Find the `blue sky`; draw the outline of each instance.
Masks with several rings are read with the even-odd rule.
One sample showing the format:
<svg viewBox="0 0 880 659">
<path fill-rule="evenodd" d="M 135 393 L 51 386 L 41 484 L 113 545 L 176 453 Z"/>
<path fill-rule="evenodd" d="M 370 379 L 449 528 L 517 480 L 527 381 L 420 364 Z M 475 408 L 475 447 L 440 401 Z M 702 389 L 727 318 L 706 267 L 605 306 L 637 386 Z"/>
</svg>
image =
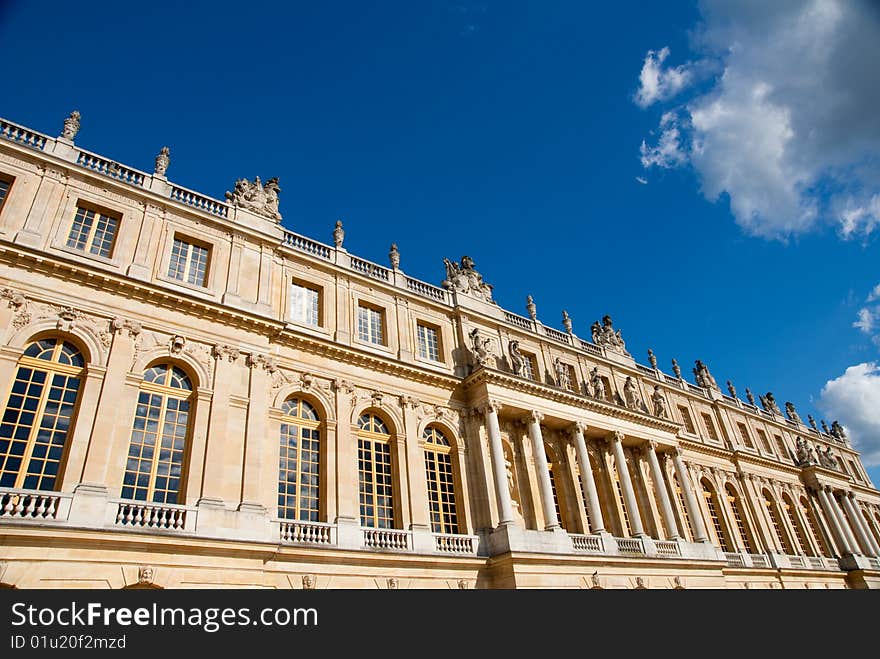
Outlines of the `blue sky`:
<svg viewBox="0 0 880 659">
<path fill-rule="evenodd" d="M 301 2 L 243 5 L 229 2 L 56 5 L 30 2 L 0 2 L 0 55 L 8 64 L 0 115 L 54 136 L 73 108 L 83 113 L 78 145 L 149 172 L 160 146 L 171 146 L 170 180 L 221 199 L 239 177 L 280 177 L 283 226 L 327 243 L 340 216 L 346 227 L 346 247 L 357 255 L 385 264 L 390 242 L 398 243 L 406 273 L 437 284 L 444 278 L 443 259 L 471 255 L 502 306 L 524 315 L 526 294 L 534 295 L 541 321 L 559 328 L 562 308 L 570 312 L 576 333 L 588 337 L 590 323 L 609 312 L 639 362 L 652 347 L 665 371 L 675 356 L 688 375 L 695 359 L 706 361 L 717 380 L 794 402 L 801 416 L 841 420 L 864 453 L 873 481 L 880 484 L 880 316 L 876 228 L 880 220 L 880 130 L 875 62 L 880 60 L 880 11 L 868 2 L 807 1 L 670 3 L 459 2 Z"/>
</svg>

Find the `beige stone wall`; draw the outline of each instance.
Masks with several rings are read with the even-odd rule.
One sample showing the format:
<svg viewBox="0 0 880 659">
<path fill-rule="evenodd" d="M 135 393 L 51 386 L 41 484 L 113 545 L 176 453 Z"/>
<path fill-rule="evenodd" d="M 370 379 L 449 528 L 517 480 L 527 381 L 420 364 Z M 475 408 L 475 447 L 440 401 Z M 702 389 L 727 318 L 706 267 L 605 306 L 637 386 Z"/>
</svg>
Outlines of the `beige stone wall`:
<svg viewBox="0 0 880 659">
<path fill-rule="evenodd" d="M 857 453 L 847 444 L 726 396 L 684 384 L 632 360 L 467 295 L 413 280 L 398 269 L 370 264 L 344 250 L 289 233 L 266 217 L 204 197 L 198 204 L 162 177 L 145 175 L 138 185 L 76 165 L 76 146 L 48 138 L 43 151 L 0 140 L 0 173 L 14 179 L 0 213 L 0 399 L 5 405 L 20 355 L 32 339 L 54 335 L 76 343 L 87 359 L 50 516 L 15 508 L 29 493 L 0 490 L 0 541 L 5 547 L 0 582 L 21 587 L 122 587 L 137 582 L 138 566 L 154 566 L 156 583 L 165 587 L 302 587 L 302 575 L 314 575 L 319 587 L 387 587 L 391 577 L 404 587 L 526 587 L 593 588 L 596 572 L 603 588 L 656 587 L 842 587 L 848 582 L 836 559 L 854 571 L 849 586 L 872 585 L 880 570 L 880 493 L 868 483 Z M 120 493 L 137 400 L 146 368 L 161 361 L 183 367 L 194 386 L 181 495 L 172 513 L 184 521 L 177 529 L 122 525 Z M 319 412 L 321 447 L 320 533 L 327 533 L 327 543 L 284 543 L 276 505 L 282 403 L 292 395 L 308 400 Z M 359 528 L 357 418 L 367 410 L 380 415 L 390 429 L 395 506 L 396 551 L 375 548 Z M 468 550 L 443 553 L 431 532 L 422 434 L 433 423 L 450 440 L 460 534 Z M 119 218 L 111 255 L 105 258 L 66 246 L 78 205 Z M 210 253 L 204 287 L 180 282 L 167 275 L 174 236 L 205 246 Z M 856 473 L 799 467 L 778 449 L 777 434 L 792 452 L 798 435 L 857 465 Z M 582 422 L 605 530 L 595 535 L 571 429 Z M 524 422 L 533 411 L 540 413 L 540 433 L 552 470 L 564 530 L 547 529 L 549 481 Z M 319 326 L 303 325 L 290 317 L 293 282 L 320 290 Z M 824 487 L 848 495 L 866 519 L 830 518 L 812 491 Z M 691 536 L 683 520 L 691 504 L 714 540 L 713 509 L 733 558 Z M 816 537 L 799 508 L 779 520 L 781 539 L 763 500 L 767 490 L 776 502 L 808 500 L 817 520 Z M 381 310 L 385 341 L 376 346 L 358 338 L 358 305 Z M 484 409 L 495 403 L 510 475 L 497 473 Z M 742 522 L 768 569 L 752 564 L 727 494 L 730 485 L 740 499 Z M 513 375 L 506 346 L 514 338 L 535 366 L 533 380 Z M 614 433 L 619 434 L 636 509 L 627 509 L 626 485 L 615 483 Z M 439 332 L 439 361 L 419 357 L 417 337 L 420 322 Z M 680 501 L 673 486 L 673 453 L 681 450 L 693 504 Z M 648 413 L 614 402 L 630 376 Z M 607 402 L 588 396 L 587 383 L 594 367 L 610 384 Z M 500 529 L 499 488 L 513 493 L 514 522 Z M 488 362 L 480 367 L 468 336 L 475 329 L 490 342 Z M 653 416 L 650 396 L 658 384 L 672 418 Z M 645 532 L 635 540 L 636 560 L 613 538 L 631 536 L 637 521 Z M 568 390 L 556 385 L 556 358 L 575 374 Z M 646 446 L 655 445 L 663 478 L 656 482 Z M 582 536 L 603 537 L 601 551 L 579 548 Z M 696 433 L 683 429 L 678 406 L 689 409 Z M 738 427 L 745 423 L 753 446 L 744 445 Z M 824 542 L 834 554 L 814 563 Z M 716 494 L 711 509 L 702 482 Z M 717 438 L 711 438 L 704 416 L 710 418 Z M 668 497 L 673 516 L 667 519 L 663 499 Z"/>
</svg>

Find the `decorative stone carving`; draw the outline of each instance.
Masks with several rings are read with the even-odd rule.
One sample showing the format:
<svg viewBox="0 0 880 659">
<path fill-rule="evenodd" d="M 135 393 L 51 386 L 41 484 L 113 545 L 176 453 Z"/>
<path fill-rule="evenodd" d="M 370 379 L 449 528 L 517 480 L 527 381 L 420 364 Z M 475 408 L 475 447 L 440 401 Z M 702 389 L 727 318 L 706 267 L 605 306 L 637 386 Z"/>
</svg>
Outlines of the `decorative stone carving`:
<svg viewBox="0 0 880 659">
<path fill-rule="evenodd" d="M 290 382 L 289 378 L 280 368 L 276 368 L 270 372 L 271 387 L 273 391 L 276 391 Z"/>
<path fill-rule="evenodd" d="M 843 426 L 836 420 L 832 422 L 830 434 L 838 439 L 845 441 L 847 438 Z"/>
<path fill-rule="evenodd" d="M 371 402 L 374 407 L 382 407 L 383 396 L 382 392 L 377 390 L 372 392 L 370 396 Z"/>
<path fill-rule="evenodd" d="M 169 341 L 169 351 L 171 355 L 178 356 L 182 353 L 183 350 L 186 345 L 186 341 L 185 337 L 178 335 L 174 335 Z"/>
<path fill-rule="evenodd" d="M 636 584 L 635 588 L 638 589 L 647 589 L 647 586 L 644 578 L 640 576 L 639 576 L 637 577 L 636 578 Z"/>
<path fill-rule="evenodd" d="M 796 437 L 796 453 L 795 458 L 797 466 L 807 466 L 817 464 L 814 456 L 812 447 L 801 437 Z"/>
<path fill-rule="evenodd" d="M 61 136 L 62 138 L 73 141 L 80 130 L 80 123 L 81 115 L 79 111 L 75 110 L 63 121 L 63 128 Z"/>
<path fill-rule="evenodd" d="M 155 159 L 154 175 L 165 177 L 167 169 L 170 163 L 170 150 L 168 146 L 163 146 Z"/>
<path fill-rule="evenodd" d="M 821 420 L 821 425 L 823 430 L 825 434 L 831 434 L 829 429 L 824 419 Z"/>
<path fill-rule="evenodd" d="M 614 331 L 612 319 L 610 315 L 605 315 L 602 319 L 601 324 L 597 320 L 591 327 L 592 340 L 594 344 L 603 346 L 611 350 L 625 355 L 630 356 L 625 347 L 625 343 L 622 337 L 620 330 Z"/>
<path fill-rule="evenodd" d="M 525 371 L 526 359 L 519 349 L 519 341 L 514 339 L 509 341 L 508 348 L 511 370 L 517 375 L 521 377 L 525 377 Z"/>
<path fill-rule="evenodd" d="M 674 576 L 673 581 L 673 588 L 676 589 L 684 589 L 684 588 L 681 577 L 679 576 Z"/>
<path fill-rule="evenodd" d="M 472 258 L 466 255 L 461 258 L 460 264 L 445 258 L 443 260 L 446 267 L 446 278 L 442 283 L 443 287 L 459 293 L 463 293 L 484 301 L 494 303 L 492 299 L 492 286 L 484 282 L 482 276 L 475 268 L 475 264 Z"/>
<path fill-rule="evenodd" d="M 590 581 L 591 579 L 591 585 L 592 589 L 602 589 L 602 587 L 598 573 L 596 570 L 591 576 Z"/>
<path fill-rule="evenodd" d="M 154 582 L 154 568 L 150 566 L 140 566 L 138 569 L 138 584 L 145 585 L 152 585 Z"/>
<path fill-rule="evenodd" d="M 140 322 L 116 317 L 111 321 L 110 326 L 111 332 L 119 334 L 126 332 L 130 338 L 135 338 L 143 332 L 143 327 Z"/>
<path fill-rule="evenodd" d="M 755 405 L 755 401 L 754 397 L 752 393 L 748 387 L 745 389 L 748 402 L 752 405 L 754 406 Z"/>
<path fill-rule="evenodd" d="M 387 579 L 387 585 L 388 589 L 398 589 L 399 587 L 399 580 L 396 578 L 392 577 Z"/>
<path fill-rule="evenodd" d="M 814 418 L 812 416 L 808 414 L 808 422 L 811 428 L 815 430 L 818 430 L 818 428 Z"/>
<path fill-rule="evenodd" d="M 651 399 L 654 407 L 654 415 L 661 418 L 668 419 L 669 415 L 665 398 L 662 394 L 661 389 L 659 385 L 655 385 L 654 388 Z"/>
<path fill-rule="evenodd" d="M 59 309 L 57 313 L 58 319 L 56 325 L 57 329 L 68 332 L 72 331 L 76 326 L 76 321 L 83 318 L 84 314 L 73 307 L 66 306 Z"/>
<path fill-rule="evenodd" d="M 785 409 L 787 418 L 797 423 L 802 425 L 803 423 L 801 419 L 796 411 L 794 406 L 792 402 L 785 402 Z"/>
<path fill-rule="evenodd" d="M 623 389 L 624 393 L 626 407 L 633 410 L 640 411 L 644 411 L 644 404 L 639 395 L 638 387 L 632 376 L 627 376 Z"/>
<path fill-rule="evenodd" d="M 737 397 L 737 392 L 734 386 L 731 381 L 732 380 L 727 380 L 726 383 L 727 389 L 729 393 L 730 396 L 736 399 Z"/>
<path fill-rule="evenodd" d="M 400 254 L 396 243 L 392 243 L 390 248 L 389 255 L 389 260 L 394 270 L 398 270 L 400 263 Z"/>
<path fill-rule="evenodd" d="M 652 349 L 649 348 L 647 352 L 650 365 L 655 371 L 658 370 L 658 364 L 657 359 Z"/>
<path fill-rule="evenodd" d="M 824 452 L 821 448 L 817 451 L 818 460 L 820 465 L 826 468 L 838 471 L 840 471 L 840 464 L 837 458 L 833 455 L 829 446 L 825 446 Z"/>
<path fill-rule="evenodd" d="M 312 386 L 314 382 L 314 378 L 311 374 L 306 372 L 301 374 L 300 378 L 300 382 L 302 390 L 305 391 L 309 390 Z"/>
<path fill-rule="evenodd" d="M 212 347 L 212 356 L 218 360 L 226 359 L 231 363 L 233 363 L 240 357 L 240 353 L 239 349 L 233 346 L 222 344 L 224 345 L 219 344 Z"/>
<path fill-rule="evenodd" d="M 316 581 L 315 576 L 308 574 L 302 576 L 302 588 L 306 590 L 312 590 L 316 588 Z"/>
<path fill-rule="evenodd" d="M 554 360 L 554 368 L 556 375 L 556 382 L 558 386 L 564 389 L 571 389 L 570 375 L 568 365 L 562 362 L 561 358 L 557 356 Z"/>
<path fill-rule="evenodd" d="M 342 219 L 338 219 L 335 224 L 335 227 L 333 233 L 334 244 L 336 248 L 342 248 L 345 234 L 343 227 Z"/>
<path fill-rule="evenodd" d="M 537 321 L 537 314 L 536 305 L 532 296 L 528 294 L 526 302 L 526 307 L 529 318 L 534 322 Z"/>
<path fill-rule="evenodd" d="M 607 391 L 604 382 L 598 372 L 598 367 L 594 367 L 590 374 L 590 385 L 593 397 L 600 400 L 607 401 Z"/>
<path fill-rule="evenodd" d="M 469 334 L 469 338 L 471 339 L 473 356 L 475 361 L 478 366 L 483 366 L 487 365 L 490 357 L 491 339 L 481 337 L 478 328 L 474 328 Z"/>
<path fill-rule="evenodd" d="M 468 581 L 464 579 L 460 579 L 457 581 L 457 585 L 459 589 L 467 589 L 469 588 Z"/>
<path fill-rule="evenodd" d="M 776 402 L 772 392 L 767 392 L 766 396 L 759 396 L 762 406 L 765 410 L 777 415 L 782 416 L 782 413 Z"/>
<path fill-rule="evenodd" d="M 238 179 L 232 192 L 226 192 L 225 197 L 233 205 L 250 211 L 258 215 L 280 222 L 282 218 L 278 208 L 278 195 L 281 191 L 277 177 L 271 178 L 263 185 L 258 175 L 252 183 L 246 179 Z"/>
<path fill-rule="evenodd" d="M 11 289 L 7 288 L 0 291 L 0 296 L 8 300 L 8 307 L 15 310 L 12 322 L 13 327 L 18 331 L 31 322 L 31 315 L 28 310 L 27 300 L 25 296 Z"/>
<path fill-rule="evenodd" d="M 682 379 L 681 370 L 675 358 L 671 359 L 672 368 L 673 372 L 677 379 L 680 380 Z"/>
<path fill-rule="evenodd" d="M 708 368 L 700 359 L 695 361 L 695 367 L 693 371 L 697 385 L 704 388 L 719 390 L 719 388 L 714 378 L 711 374 Z"/>
<path fill-rule="evenodd" d="M 566 310 L 562 310 L 562 322 L 564 329 L 569 335 L 573 334 L 572 320 Z"/>
</svg>

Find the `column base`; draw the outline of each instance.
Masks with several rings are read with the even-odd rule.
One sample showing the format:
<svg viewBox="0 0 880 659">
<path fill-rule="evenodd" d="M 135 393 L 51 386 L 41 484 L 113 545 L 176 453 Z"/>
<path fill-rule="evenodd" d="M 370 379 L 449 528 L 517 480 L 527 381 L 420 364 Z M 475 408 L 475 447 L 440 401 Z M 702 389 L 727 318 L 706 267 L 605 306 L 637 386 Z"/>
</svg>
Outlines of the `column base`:
<svg viewBox="0 0 880 659">
<path fill-rule="evenodd" d="M 71 525 L 86 527 L 103 527 L 111 514 L 108 510 L 109 490 L 104 484 L 92 483 L 80 483 L 74 488 L 68 520 Z"/>
<path fill-rule="evenodd" d="M 343 517 L 337 517 L 335 521 L 337 528 L 337 547 L 344 549 L 364 549 L 363 533 L 358 519 Z"/>
<path fill-rule="evenodd" d="M 490 555 L 495 555 L 518 551 L 522 552 L 568 554 L 573 553 L 573 546 L 567 532 L 561 528 L 545 531 L 522 529 L 515 525 L 500 525 L 487 537 L 487 548 Z"/>
<path fill-rule="evenodd" d="M 199 535 L 219 537 L 242 540 L 271 541 L 272 537 L 269 516 L 265 507 L 260 504 L 247 502 L 242 502 L 236 510 L 230 509 L 223 500 L 214 498 L 202 498 L 196 504 L 198 509 L 195 532 Z"/>
</svg>

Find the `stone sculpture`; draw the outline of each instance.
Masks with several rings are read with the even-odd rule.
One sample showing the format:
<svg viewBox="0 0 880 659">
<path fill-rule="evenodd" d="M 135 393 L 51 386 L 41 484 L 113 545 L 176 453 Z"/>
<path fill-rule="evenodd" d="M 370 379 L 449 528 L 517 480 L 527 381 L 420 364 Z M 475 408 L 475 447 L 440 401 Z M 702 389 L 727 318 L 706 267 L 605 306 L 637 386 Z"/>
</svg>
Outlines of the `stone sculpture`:
<svg viewBox="0 0 880 659">
<path fill-rule="evenodd" d="M 63 121 L 63 129 L 61 137 L 65 139 L 73 141 L 75 138 L 80 128 L 80 120 L 81 116 L 79 111 L 75 110 Z"/>
<path fill-rule="evenodd" d="M 281 190 L 279 186 L 277 177 L 272 178 L 263 185 L 258 175 L 253 182 L 246 179 L 238 179 L 232 192 L 226 192 L 225 197 L 234 206 L 247 210 L 280 223 L 281 217 L 278 207 L 278 194 Z"/>
<path fill-rule="evenodd" d="M 154 175 L 165 177 L 167 169 L 170 163 L 170 148 L 164 145 L 155 159 Z"/>
<path fill-rule="evenodd" d="M 598 367 L 594 367 L 590 374 L 590 383 L 593 397 L 603 401 L 607 400 L 607 394 L 605 385 L 598 372 Z"/>
<path fill-rule="evenodd" d="M 802 425 L 802 421 L 795 409 L 795 408 L 792 402 L 785 402 L 785 406 L 786 414 L 787 418 L 797 423 Z"/>
<path fill-rule="evenodd" d="M 336 248 L 341 248 L 343 244 L 345 233 L 343 226 L 342 220 L 338 219 L 336 222 L 335 227 L 333 232 L 334 244 Z"/>
<path fill-rule="evenodd" d="M 629 354 L 626 350 L 624 341 L 621 334 L 620 330 L 614 331 L 612 319 L 610 315 L 606 315 L 602 318 L 601 325 L 598 320 L 592 324 L 591 328 L 592 340 L 594 344 L 603 346 L 613 351 L 629 356 Z"/>
<path fill-rule="evenodd" d="M 486 365 L 490 356 L 489 347 L 492 339 L 480 337 L 478 328 L 474 328 L 470 333 L 469 336 L 471 340 L 475 360 L 478 366 L 482 366 Z"/>
<path fill-rule="evenodd" d="M 389 255 L 389 260 L 394 270 L 398 270 L 400 263 L 400 254 L 396 243 L 392 243 L 390 248 Z"/>
<path fill-rule="evenodd" d="M 515 340 L 510 340 L 508 347 L 511 369 L 517 375 L 521 377 L 525 377 L 525 356 L 519 351 L 519 341 Z"/>
<path fill-rule="evenodd" d="M 707 366 L 699 359 L 695 361 L 695 367 L 693 371 L 697 385 L 704 388 L 719 390 L 719 388 L 714 378 L 711 374 Z"/>
<path fill-rule="evenodd" d="M 655 385 L 651 398 L 654 406 L 654 415 L 661 418 L 668 419 L 669 417 L 668 411 L 665 399 L 661 392 L 661 389 L 659 385 Z"/>
<path fill-rule="evenodd" d="M 487 302 L 492 302 L 492 286 L 484 282 L 482 276 L 475 268 L 474 260 L 467 256 L 462 256 L 460 264 L 445 258 L 443 260 L 446 267 L 446 279 L 441 283 L 447 289 L 466 294 Z"/>
<path fill-rule="evenodd" d="M 572 321 L 569 315 L 566 310 L 562 310 L 562 323 L 564 328 L 567 333 L 571 335 L 573 332 Z"/>
<path fill-rule="evenodd" d="M 571 386 L 568 365 L 563 362 L 559 357 L 554 358 L 554 368 L 556 375 L 557 386 L 566 389 L 570 389 Z"/>
</svg>

